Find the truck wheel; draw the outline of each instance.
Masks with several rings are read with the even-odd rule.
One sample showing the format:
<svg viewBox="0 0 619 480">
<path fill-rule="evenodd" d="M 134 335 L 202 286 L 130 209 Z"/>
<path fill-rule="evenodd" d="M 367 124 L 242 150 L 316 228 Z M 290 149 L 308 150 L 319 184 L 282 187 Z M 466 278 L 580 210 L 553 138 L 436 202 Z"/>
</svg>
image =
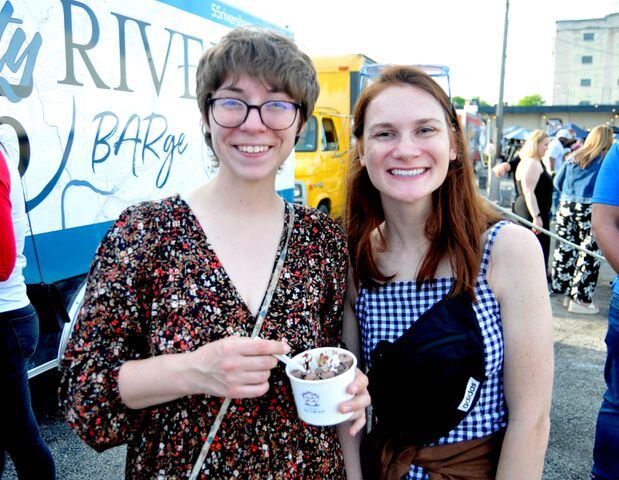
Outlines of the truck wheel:
<svg viewBox="0 0 619 480">
<path fill-rule="evenodd" d="M 59 344 L 58 353 L 58 362 L 62 358 L 68 342 L 70 335 L 73 330 L 77 317 L 78 313 L 83 302 L 86 285 L 86 281 L 85 279 L 78 289 L 69 308 L 68 313 L 70 321 L 64 325 Z"/>
<path fill-rule="evenodd" d="M 318 205 L 317 209 L 328 216 L 330 215 L 330 207 L 328 203 L 326 202 L 322 202 Z"/>
</svg>

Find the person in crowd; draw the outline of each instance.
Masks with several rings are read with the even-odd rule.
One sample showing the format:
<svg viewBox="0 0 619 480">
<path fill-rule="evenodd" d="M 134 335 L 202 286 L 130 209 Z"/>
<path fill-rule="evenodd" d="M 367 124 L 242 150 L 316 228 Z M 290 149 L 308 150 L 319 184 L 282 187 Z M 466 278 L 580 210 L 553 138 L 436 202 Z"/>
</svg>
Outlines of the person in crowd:
<svg viewBox="0 0 619 480">
<path fill-rule="evenodd" d="M 591 231 L 591 218 L 592 198 L 595 184 L 603 159 L 613 143 L 613 130 L 604 124 L 591 129 L 583 146 L 568 156 L 566 161 L 554 179 L 554 185 L 561 193 L 560 202 L 556 217 L 556 234 L 590 251 L 598 253 L 598 248 Z M 592 301 L 597 281 L 601 261 L 581 251 L 579 251 L 559 241 L 553 255 L 551 288 L 553 292 L 565 295 L 564 304 L 571 313 L 588 314 L 596 314 L 600 310 Z"/>
<path fill-rule="evenodd" d="M 608 318 L 608 330 L 606 336 L 607 355 L 604 373 L 607 386 L 597 420 L 593 457 L 592 480 L 609 480 L 619 478 L 619 146 L 615 144 L 606 155 L 597 178 L 592 201 L 592 229 L 596 240 L 613 270 L 618 273 L 613 282 Z"/>
<path fill-rule="evenodd" d="M 375 413 L 379 406 L 400 402 L 403 408 L 377 414 L 377 422 L 367 438 L 368 453 L 362 453 L 368 478 L 409 479 L 443 478 L 541 479 L 548 436 L 553 370 L 552 319 L 540 246 L 528 229 L 501 220 L 477 193 L 461 126 L 445 92 L 431 77 L 415 67 L 395 66 L 384 68 L 380 76 L 361 93 L 354 110 L 354 133 L 356 144 L 350 175 L 346 222 L 352 270 L 345 308 L 344 332 L 347 345 L 354 345 L 369 368 L 370 390 Z M 448 347 L 446 338 L 403 351 L 395 364 L 400 380 L 385 386 L 385 392 L 373 387 L 389 371 L 374 371 L 401 338 L 412 336 L 412 344 L 421 327 L 420 316 L 430 320 L 430 332 L 437 317 L 432 315 L 452 307 L 457 315 L 443 315 L 442 322 L 466 312 L 484 344 L 480 351 L 483 385 L 475 388 L 480 398 L 472 409 L 445 432 L 417 445 L 408 441 L 421 433 L 414 427 L 403 429 L 409 415 L 417 414 L 421 422 L 427 421 L 430 411 L 415 412 L 414 404 L 434 394 L 434 386 L 445 388 L 443 375 L 431 385 L 420 382 L 426 372 L 407 368 L 406 358 L 431 348 Z M 441 423 L 445 411 L 432 412 L 432 418 Z M 463 399 L 460 393 L 453 409 Z M 448 358 L 434 358 L 440 364 Z"/>
<path fill-rule="evenodd" d="M 515 172 L 521 160 L 520 156 L 521 148 L 524 142 L 523 140 L 512 140 L 511 143 L 510 148 L 508 148 L 508 156 L 506 160 L 499 163 L 492 168 L 492 171 L 495 176 L 499 178 L 509 173 L 511 173 L 513 184 L 513 191 L 518 192 L 518 186 L 515 177 Z M 515 200 L 515 197 L 512 201 L 512 208 Z"/>
<path fill-rule="evenodd" d="M 549 143 L 547 151 L 543 158 L 547 170 L 552 174 L 557 173 L 561 168 L 564 162 L 565 155 L 570 152 L 570 147 L 577 141 L 571 131 L 565 128 L 561 128 L 556 133 Z"/>
<path fill-rule="evenodd" d="M 514 213 L 540 227 L 549 230 L 553 187 L 552 179 L 542 161 L 542 160 L 551 139 L 541 130 L 534 130 L 529 135 L 520 153 L 521 161 L 515 171 L 515 178 L 517 185 L 517 195 L 513 208 Z M 533 229 L 537 236 L 543 251 L 545 264 L 547 269 L 548 261 L 550 240 L 547 235 L 537 230 Z"/>
<path fill-rule="evenodd" d="M 542 160 L 548 172 L 554 177 L 562 168 L 566 155 L 570 153 L 572 148 L 576 143 L 576 139 L 574 130 L 565 128 L 560 128 L 550 142 L 547 150 Z M 557 188 L 553 190 L 551 209 L 551 216 L 556 215 L 559 204 L 561 193 Z"/>
<path fill-rule="evenodd" d="M 508 149 L 510 150 L 508 159 L 499 163 L 492 168 L 493 173 L 498 177 L 501 177 L 511 172 L 515 172 L 517 167 L 520 162 L 520 153 L 522 145 L 522 141 L 518 140 L 514 140 L 511 142 L 515 145 Z"/>
<path fill-rule="evenodd" d="M 316 210 L 283 201 L 275 192 L 276 172 L 291 153 L 300 131 L 313 110 L 319 89 L 312 61 L 289 39 L 278 34 L 251 28 L 236 28 L 202 56 L 197 69 L 197 98 L 208 146 L 213 150 L 219 169 L 212 181 L 186 196 L 176 196 L 128 208 L 112 226 L 99 248 L 89 274 L 83 306 L 61 363 L 60 399 L 70 426 L 97 451 L 128 442 L 126 473 L 127 479 L 186 478 L 195 466 L 205 439 L 211 442 L 198 478 L 282 479 L 287 478 L 360 478 L 356 435 L 365 423 L 365 407 L 369 405 L 366 376 L 359 371 L 347 390 L 355 396 L 340 406 L 341 412 L 352 412 L 352 421 L 333 427 L 313 427 L 302 422 L 297 415 L 289 381 L 274 354 L 296 354 L 309 348 L 340 345 L 348 260 L 344 231 L 338 224 Z M 227 413 L 217 420 L 223 397 L 231 398 Z M 258 338 L 250 338 L 253 329 L 263 320 Z"/>
<path fill-rule="evenodd" d="M 486 160 L 486 165 L 492 165 L 493 163 L 496 150 L 492 140 L 490 138 L 484 149 L 484 153 Z"/>
<path fill-rule="evenodd" d="M 0 384 L 3 390 L 0 399 L 0 478 L 4 469 L 5 451 L 11 455 L 19 480 L 47 480 L 56 478 L 54 460 L 40 433 L 32 408 L 28 380 L 28 365 L 37 345 L 39 333 L 38 317 L 27 296 L 23 272 L 26 262 L 23 251 L 27 225 L 24 200 L 19 173 L 14 165 L 7 162 L 2 152 L 0 143 L 0 364 Z"/>
</svg>

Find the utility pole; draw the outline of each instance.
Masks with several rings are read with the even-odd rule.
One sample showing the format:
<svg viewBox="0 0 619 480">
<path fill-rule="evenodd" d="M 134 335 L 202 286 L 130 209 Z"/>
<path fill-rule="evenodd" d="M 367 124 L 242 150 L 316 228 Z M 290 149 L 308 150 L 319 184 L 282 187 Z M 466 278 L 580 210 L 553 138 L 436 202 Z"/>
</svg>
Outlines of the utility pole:
<svg viewBox="0 0 619 480">
<path fill-rule="evenodd" d="M 496 158 L 502 157 L 502 133 L 503 131 L 504 89 L 505 67 L 506 59 L 508 28 L 509 8 L 509 0 L 505 0 L 505 11 L 503 40 L 501 66 L 499 90 L 499 97 L 496 112 L 496 141 L 495 146 Z M 491 200 L 497 200 L 499 185 L 498 179 L 494 177 L 491 170 L 493 162 L 489 162 L 488 181 L 488 195 Z"/>
</svg>

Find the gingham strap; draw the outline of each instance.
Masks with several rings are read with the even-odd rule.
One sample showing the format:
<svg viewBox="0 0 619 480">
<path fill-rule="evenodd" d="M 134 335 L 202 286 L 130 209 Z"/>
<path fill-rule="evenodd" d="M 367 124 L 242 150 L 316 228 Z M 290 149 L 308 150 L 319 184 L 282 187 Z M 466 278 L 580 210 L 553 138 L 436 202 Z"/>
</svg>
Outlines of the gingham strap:
<svg viewBox="0 0 619 480">
<path fill-rule="evenodd" d="M 497 235 L 500 229 L 504 226 L 510 223 L 510 222 L 506 220 L 502 220 L 493 225 L 489 230 L 487 239 L 485 243 L 482 258 L 479 275 L 482 279 L 486 277 L 490 258 L 491 250 L 492 246 Z"/>
</svg>

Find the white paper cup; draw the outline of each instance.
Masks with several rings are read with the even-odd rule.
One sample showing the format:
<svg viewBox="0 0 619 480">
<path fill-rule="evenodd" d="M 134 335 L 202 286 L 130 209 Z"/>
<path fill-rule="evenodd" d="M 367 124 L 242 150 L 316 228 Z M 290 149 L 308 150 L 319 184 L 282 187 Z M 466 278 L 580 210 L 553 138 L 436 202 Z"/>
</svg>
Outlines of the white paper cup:
<svg viewBox="0 0 619 480">
<path fill-rule="evenodd" d="M 324 347 L 304 351 L 293 358 L 301 365 L 302 356 L 308 352 L 316 361 L 321 352 L 332 352 L 348 354 L 353 360 L 352 366 L 340 375 L 328 379 L 318 380 L 306 380 L 295 377 L 290 372 L 295 368 L 288 365 L 285 370 L 290 380 L 298 413 L 301 419 L 309 424 L 317 426 L 325 426 L 338 424 L 350 418 L 353 412 L 342 414 L 338 409 L 339 405 L 353 397 L 347 390 L 348 386 L 352 383 L 355 377 L 355 371 L 357 364 L 357 358 L 350 352 L 341 348 L 331 347 Z"/>
</svg>

